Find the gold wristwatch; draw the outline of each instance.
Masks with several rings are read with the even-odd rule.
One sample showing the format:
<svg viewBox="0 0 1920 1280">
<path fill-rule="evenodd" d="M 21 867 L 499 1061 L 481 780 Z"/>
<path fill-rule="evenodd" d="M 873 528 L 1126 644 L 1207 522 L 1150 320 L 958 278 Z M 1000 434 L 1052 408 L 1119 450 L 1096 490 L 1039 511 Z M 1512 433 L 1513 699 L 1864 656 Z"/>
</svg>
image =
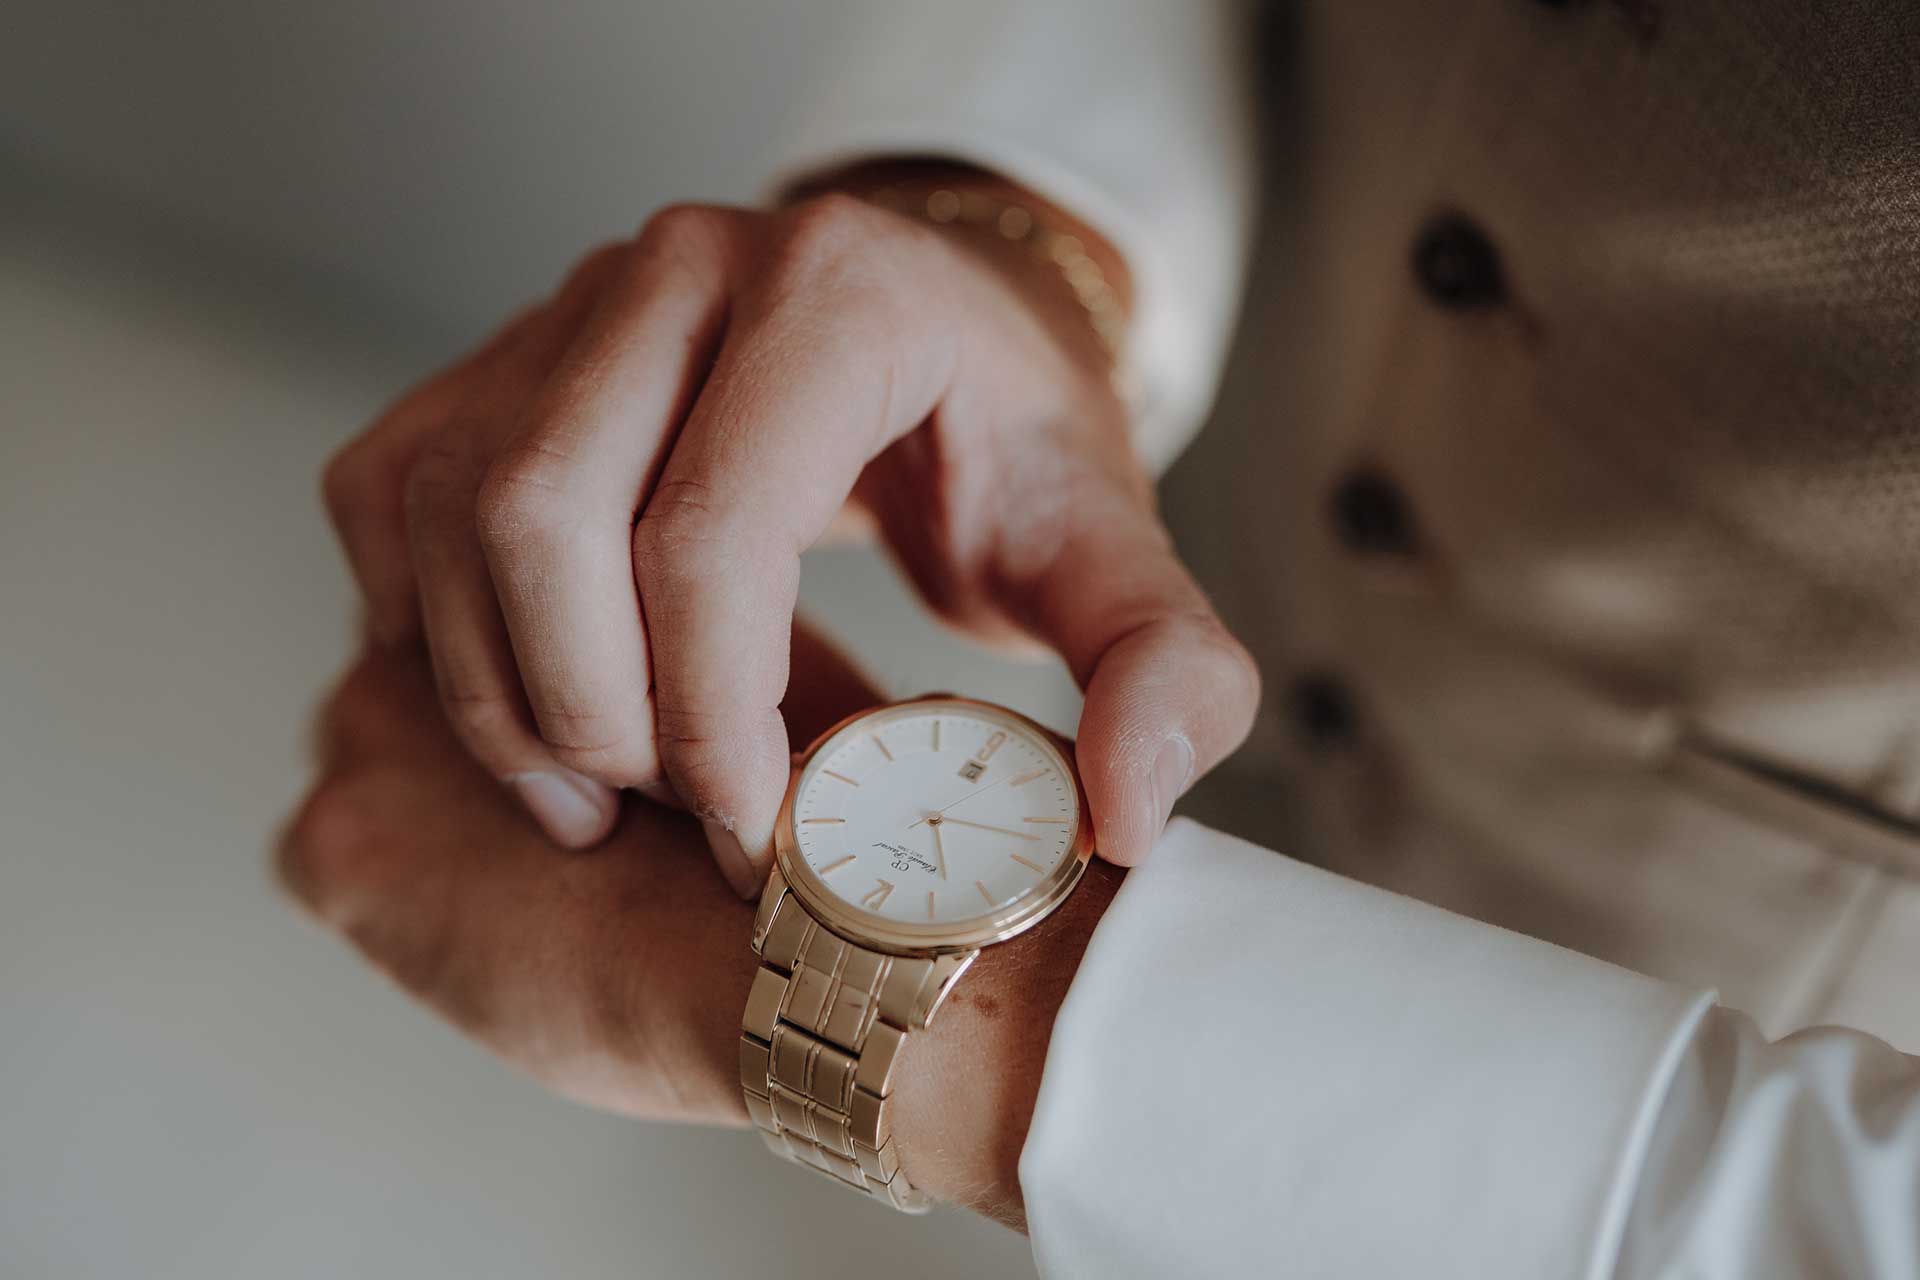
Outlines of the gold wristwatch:
<svg viewBox="0 0 1920 1280">
<path fill-rule="evenodd" d="M 930 1201 L 904 1177 L 891 1131 L 892 1075 L 906 1036 L 926 1026 L 981 949 L 1015 936 L 1056 911 L 1078 882 L 1093 850 L 1091 822 L 1067 741 L 1018 714 L 993 704 L 942 694 L 886 705 L 848 717 L 799 753 L 775 830 L 776 863 L 756 916 L 751 945 L 761 962 L 743 1016 L 740 1059 L 746 1106 L 770 1150 L 906 1212 L 924 1212 Z"/>
</svg>

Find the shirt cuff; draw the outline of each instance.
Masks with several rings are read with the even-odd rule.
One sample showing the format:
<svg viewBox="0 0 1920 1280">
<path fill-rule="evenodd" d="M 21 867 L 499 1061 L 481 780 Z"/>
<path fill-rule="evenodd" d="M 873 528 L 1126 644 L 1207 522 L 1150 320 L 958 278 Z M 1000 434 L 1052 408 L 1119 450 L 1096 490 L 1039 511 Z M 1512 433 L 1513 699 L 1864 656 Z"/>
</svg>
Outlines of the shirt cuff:
<svg viewBox="0 0 1920 1280">
<path fill-rule="evenodd" d="M 1184 820 L 1175 820 L 1149 862 L 1130 873 L 1096 933 L 1057 1019 L 1020 1172 L 1036 1260 L 1045 1276 L 1290 1275 L 1586 1276 L 1610 1259 L 1668 1079 L 1711 998 L 1306 866 Z"/>
</svg>

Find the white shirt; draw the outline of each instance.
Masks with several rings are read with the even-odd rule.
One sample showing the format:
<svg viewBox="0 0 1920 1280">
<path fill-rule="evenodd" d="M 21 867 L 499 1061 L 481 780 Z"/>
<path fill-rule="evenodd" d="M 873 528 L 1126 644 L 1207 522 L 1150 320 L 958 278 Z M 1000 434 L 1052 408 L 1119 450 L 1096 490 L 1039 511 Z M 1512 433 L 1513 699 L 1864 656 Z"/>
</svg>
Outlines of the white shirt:
<svg viewBox="0 0 1920 1280">
<path fill-rule="evenodd" d="M 1920 1063 L 1861 1033 L 1823 1028 L 1771 1042 L 1709 992 L 1671 985 L 1307 867 L 1192 823 L 1177 820 L 1148 864 L 1131 874 L 1096 934 L 1057 1021 L 1021 1171 L 1036 1258 L 1047 1276 L 1737 1277 L 1920 1274 Z M 1147 385 L 1139 448 L 1156 467 L 1174 456 L 1203 415 L 1235 315 L 1253 192 L 1247 13 L 1237 4 L 1134 0 L 994 1 L 967 6 L 909 7 L 860 59 L 792 150 L 794 174 L 875 155 L 947 155 L 996 169 L 1074 209 L 1126 255 L 1137 286 L 1132 366 Z"/>
<path fill-rule="evenodd" d="M 1036 1257 L 1044 1275 L 1064 1277 L 1700 1277 L 1920 1276 L 1920 1063 L 1859 1032 L 1821 1028 L 1768 1044 L 1746 1017 L 1693 992 L 1308 867 L 1179 819 L 1148 862 L 1131 873 L 1097 931 L 1057 1021 L 1021 1170 Z"/>
</svg>

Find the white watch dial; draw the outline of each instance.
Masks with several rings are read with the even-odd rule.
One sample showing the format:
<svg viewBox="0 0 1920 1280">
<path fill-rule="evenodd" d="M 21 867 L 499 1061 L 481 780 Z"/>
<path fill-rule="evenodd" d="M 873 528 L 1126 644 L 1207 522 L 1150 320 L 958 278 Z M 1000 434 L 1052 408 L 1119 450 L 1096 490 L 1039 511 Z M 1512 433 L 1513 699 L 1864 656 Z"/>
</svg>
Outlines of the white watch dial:
<svg viewBox="0 0 1920 1280">
<path fill-rule="evenodd" d="M 885 709 L 845 727 L 811 757 L 793 798 L 793 833 L 799 855 L 827 889 L 849 906 L 884 921 L 910 924 L 959 925 L 995 915 L 1036 889 L 1072 854 L 1081 811 L 1076 783 L 1053 745 L 1029 727 L 965 704 L 928 703 Z"/>
</svg>

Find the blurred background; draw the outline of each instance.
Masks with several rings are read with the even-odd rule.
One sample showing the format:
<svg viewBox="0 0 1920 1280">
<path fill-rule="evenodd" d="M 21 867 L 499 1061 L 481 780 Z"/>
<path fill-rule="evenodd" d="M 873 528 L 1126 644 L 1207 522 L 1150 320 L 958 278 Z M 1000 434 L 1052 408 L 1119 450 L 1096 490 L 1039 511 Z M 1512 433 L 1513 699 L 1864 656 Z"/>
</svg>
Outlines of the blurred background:
<svg viewBox="0 0 1920 1280">
<path fill-rule="evenodd" d="M 752 1136 L 634 1125 L 552 1100 L 417 1011 L 279 901 L 263 866 L 272 831 L 303 786 L 307 709 L 349 654 L 352 599 L 316 499 L 321 461 L 392 396 L 550 286 L 577 255 L 672 199 L 751 200 L 762 187 L 785 121 L 859 52 L 869 4 L 384 2 L 136 4 L 86 0 L 11 0 L 0 19 L 0 909 L 0 1277 L 1031 1276 L 1024 1239 L 956 1212 L 901 1220 L 774 1163 Z M 1058 668 L 1006 666 L 964 649 L 926 624 L 885 566 L 865 551 L 833 551 L 810 561 L 802 596 L 897 691 L 951 686 L 998 698 L 1071 729 L 1078 699 Z"/>
</svg>

